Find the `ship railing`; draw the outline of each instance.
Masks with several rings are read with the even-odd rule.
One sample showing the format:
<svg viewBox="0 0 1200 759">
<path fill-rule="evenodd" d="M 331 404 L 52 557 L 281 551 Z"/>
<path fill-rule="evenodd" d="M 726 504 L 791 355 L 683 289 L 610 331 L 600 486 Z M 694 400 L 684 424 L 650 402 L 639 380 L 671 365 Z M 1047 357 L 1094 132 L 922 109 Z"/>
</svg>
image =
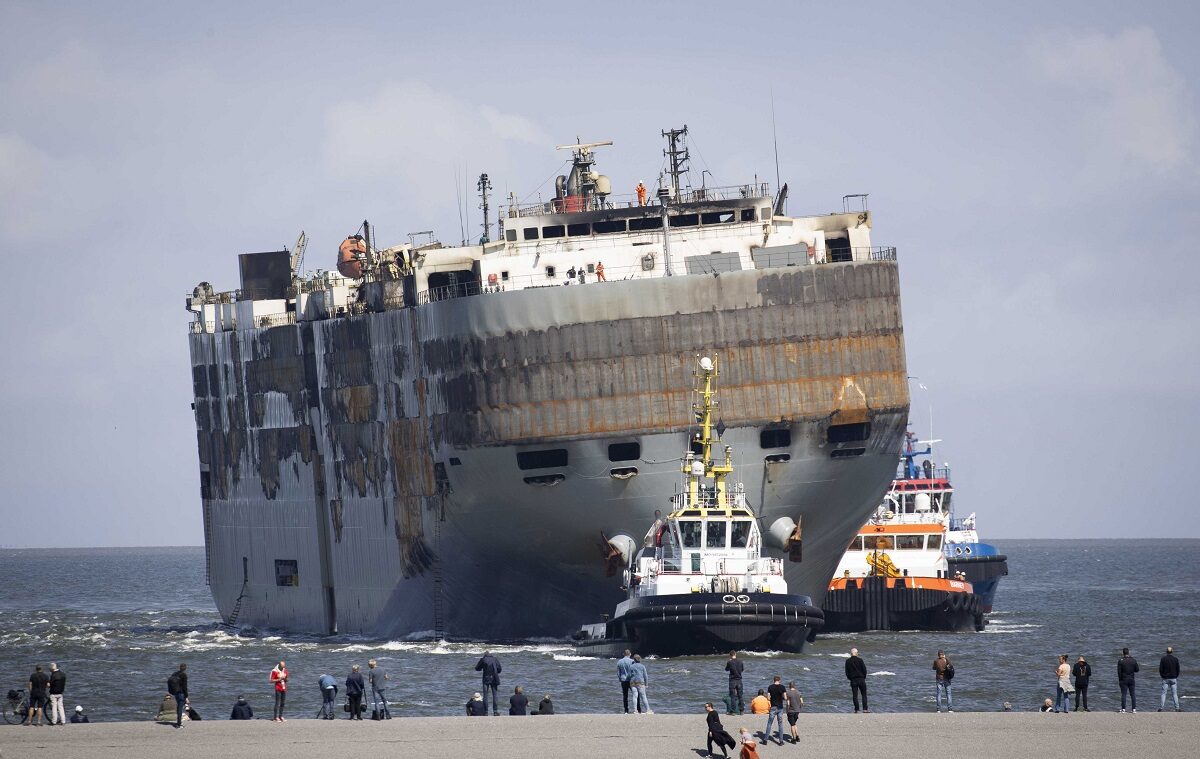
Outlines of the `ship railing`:
<svg viewBox="0 0 1200 759">
<path fill-rule="evenodd" d="M 857 247 L 837 249 L 827 248 L 822 263 L 866 262 L 877 261 L 895 261 L 897 258 L 896 247 Z M 796 254 L 792 252 L 774 252 L 760 248 L 753 251 L 753 256 L 757 268 L 773 268 L 817 263 L 815 250 L 809 247 L 809 257 L 807 262 L 796 260 Z"/>
<path fill-rule="evenodd" d="M 533 203 L 508 204 L 506 216 L 511 218 L 615 209 L 657 206 L 657 189 L 648 187 L 645 204 L 639 203 L 636 193 L 603 196 L 595 195 L 554 198 Z M 676 199 L 669 201 L 670 205 L 772 197 L 768 183 L 681 189 Z"/>
</svg>

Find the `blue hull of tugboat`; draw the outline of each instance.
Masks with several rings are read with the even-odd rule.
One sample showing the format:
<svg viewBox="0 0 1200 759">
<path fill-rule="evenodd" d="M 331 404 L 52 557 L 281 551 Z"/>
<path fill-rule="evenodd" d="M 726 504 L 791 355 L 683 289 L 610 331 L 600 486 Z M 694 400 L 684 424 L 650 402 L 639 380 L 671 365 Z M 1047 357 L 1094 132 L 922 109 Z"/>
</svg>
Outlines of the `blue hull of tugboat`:
<svg viewBox="0 0 1200 759">
<path fill-rule="evenodd" d="M 580 654 L 602 657 L 620 657 L 625 649 L 644 656 L 653 655 L 664 657 L 719 654 L 731 651 L 776 651 L 800 653 L 805 643 L 824 625 L 824 614 L 808 596 L 765 593 L 732 594 L 692 593 L 688 594 L 634 598 L 618 606 L 617 615 L 606 623 L 601 635 L 577 634 L 576 647 Z"/>
</svg>

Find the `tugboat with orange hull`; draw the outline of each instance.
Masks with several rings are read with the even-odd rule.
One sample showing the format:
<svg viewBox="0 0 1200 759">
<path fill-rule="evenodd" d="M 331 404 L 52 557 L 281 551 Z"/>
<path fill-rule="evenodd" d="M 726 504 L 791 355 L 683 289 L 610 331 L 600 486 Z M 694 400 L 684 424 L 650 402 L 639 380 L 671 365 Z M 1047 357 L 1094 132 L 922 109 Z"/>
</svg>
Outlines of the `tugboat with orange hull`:
<svg viewBox="0 0 1200 759">
<path fill-rule="evenodd" d="M 824 598 L 825 632 L 858 632 L 872 630 L 919 630 L 964 632 L 976 629 L 976 620 L 981 614 L 981 601 L 961 574 L 951 575 L 942 547 L 944 528 L 940 523 L 889 523 L 886 515 L 879 515 L 861 529 L 844 556 Z"/>
<path fill-rule="evenodd" d="M 722 426 L 715 418 L 716 361 L 704 356 L 699 361 L 697 401 L 692 407 L 698 427 L 683 458 L 684 488 L 670 499 L 672 510 L 665 520 L 656 521 L 641 548 L 605 537 L 600 544 L 610 565 L 626 564 L 623 576 L 627 599 L 617 605 L 611 620 L 585 625 L 573 635 L 578 653 L 602 657 L 620 656 L 626 648 L 643 655 L 671 656 L 716 654 L 732 650 L 798 652 L 822 625 L 823 614 L 809 596 L 789 594 L 782 560 L 764 555 L 764 538 L 742 482 L 732 481 L 732 447 L 724 446 L 723 462 L 712 457 Z M 780 519 L 769 527 L 773 543 L 784 547 L 791 560 L 800 560 L 800 527 L 789 519 Z"/>
</svg>

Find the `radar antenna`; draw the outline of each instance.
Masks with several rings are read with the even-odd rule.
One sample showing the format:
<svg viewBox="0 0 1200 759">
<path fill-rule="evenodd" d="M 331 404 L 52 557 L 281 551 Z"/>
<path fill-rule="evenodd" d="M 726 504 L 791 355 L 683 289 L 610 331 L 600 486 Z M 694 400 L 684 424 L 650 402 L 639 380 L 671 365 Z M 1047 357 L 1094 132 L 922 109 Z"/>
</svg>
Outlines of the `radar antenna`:
<svg viewBox="0 0 1200 759">
<path fill-rule="evenodd" d="M 481 202 L 480 207 L 483 212 L 483 234 L 480 240 L 481 245 L 490 241 L 489 200 L 488 192 L 494 189 L 487 173 L 482 173 L 479 177 L 477 184 L 481 197 Z"/>
</svg>

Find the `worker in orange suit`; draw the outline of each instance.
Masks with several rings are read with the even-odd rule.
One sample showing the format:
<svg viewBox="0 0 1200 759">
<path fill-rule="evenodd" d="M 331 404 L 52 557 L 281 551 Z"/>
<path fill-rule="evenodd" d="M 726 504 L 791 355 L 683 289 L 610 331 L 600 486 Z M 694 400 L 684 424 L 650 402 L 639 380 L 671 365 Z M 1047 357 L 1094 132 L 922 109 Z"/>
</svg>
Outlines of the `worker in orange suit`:
<svg viewBox="0 0 1200 759">
<path fill-rule="evenodd" d="M 595 273 L 598 281 L 606 281 L 606 279 L 602 262 L 597 262 L 595 269 Z"/>
<path fill-rule="evenodd" d="M 636 187 L 636 193 L 639 206 L 645 206 L 647 198 L 647 190 L 644 184 L 640 180 Z"/>
</svg>

